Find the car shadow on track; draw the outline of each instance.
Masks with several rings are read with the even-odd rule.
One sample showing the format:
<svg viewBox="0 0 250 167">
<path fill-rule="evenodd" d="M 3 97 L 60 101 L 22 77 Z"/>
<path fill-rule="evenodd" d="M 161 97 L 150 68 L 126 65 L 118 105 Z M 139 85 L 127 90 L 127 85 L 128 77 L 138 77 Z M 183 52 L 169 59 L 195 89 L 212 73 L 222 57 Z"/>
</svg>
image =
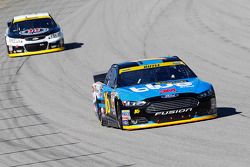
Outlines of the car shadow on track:
<svg viewBox="0 0 250 167">
<path fill-rule="evenodd" d="M 241 112 L 237 112 L 235 108 L 225 107 L 219 107 L 218 109 L 217 107 L 218 118 L 226 117 L 238 114 L 241 114 Z"/>
<path fill-rule="evenodd" d="M 81 46 L 85 44 L 83 43 L 74 42 L 70 43 L 66 43 L 64 44 L 65 50 L 70 50 L 79 48 L 83 47 Z"/>
</svg>

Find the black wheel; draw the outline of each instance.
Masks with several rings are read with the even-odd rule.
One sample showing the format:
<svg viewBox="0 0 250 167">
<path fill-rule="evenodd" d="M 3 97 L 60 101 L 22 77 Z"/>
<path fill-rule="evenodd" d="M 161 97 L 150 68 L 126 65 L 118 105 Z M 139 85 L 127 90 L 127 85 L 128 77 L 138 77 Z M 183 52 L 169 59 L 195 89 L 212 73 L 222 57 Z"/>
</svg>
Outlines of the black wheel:
<svg viewBox="0 0 250 167">
<path fill-rule="evenodd" d="M 118 128 L 123 129 L 122 118 L 122 116 L 120 108 L 120 104 L 118 100 L 116 100 L 116 106 L 115 104 L 116 109 L 116 113 L 117 123 Z"/>
<path fill-rule="evenodd" d="M 98 101 L 99 100 L 96 100 L 95 105 L 97 109 L 97 116 L 102 126 L 104 126 L 102 115 L 101 110 L 98 104 L 99 104 Z"/>
<path fill-rule="evenodd" d="M 60 43 L 61 47 L 62 47 L 66 46 L 64 44 L 64 39 L 63 37 L 61 44 Z"/>
<path fill-rule="evenodd" d="M 10 54 L 10 51 L 8 45 L 6 45 L 7 53 Z"/>
</svg>

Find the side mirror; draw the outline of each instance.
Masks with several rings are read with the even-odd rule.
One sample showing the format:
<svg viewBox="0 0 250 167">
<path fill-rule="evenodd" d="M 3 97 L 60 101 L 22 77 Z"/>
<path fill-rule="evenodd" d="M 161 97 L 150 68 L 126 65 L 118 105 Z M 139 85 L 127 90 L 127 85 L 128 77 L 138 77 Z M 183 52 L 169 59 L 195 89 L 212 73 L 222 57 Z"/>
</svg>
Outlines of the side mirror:
<svg viewBox="0 0 250 167">
<path fill-rule="evenodd" d="M 7 22 L 7 26 L 10 27 L 12 23 L 13 22 Z"/>
</svg>

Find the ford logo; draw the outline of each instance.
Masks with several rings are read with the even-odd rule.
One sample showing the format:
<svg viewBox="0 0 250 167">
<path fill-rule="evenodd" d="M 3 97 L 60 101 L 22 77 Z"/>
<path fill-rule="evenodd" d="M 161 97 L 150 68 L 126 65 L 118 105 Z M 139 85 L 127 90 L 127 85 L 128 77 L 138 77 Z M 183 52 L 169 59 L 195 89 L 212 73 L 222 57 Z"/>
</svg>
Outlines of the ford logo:
<svg viewBox="0 0 250 167">
<path fill-rule="evenodd" d="M 161 96 L 161 98 L 173 98 L 179 96 L 179 94 L 169 94 Z"/>
</svg>

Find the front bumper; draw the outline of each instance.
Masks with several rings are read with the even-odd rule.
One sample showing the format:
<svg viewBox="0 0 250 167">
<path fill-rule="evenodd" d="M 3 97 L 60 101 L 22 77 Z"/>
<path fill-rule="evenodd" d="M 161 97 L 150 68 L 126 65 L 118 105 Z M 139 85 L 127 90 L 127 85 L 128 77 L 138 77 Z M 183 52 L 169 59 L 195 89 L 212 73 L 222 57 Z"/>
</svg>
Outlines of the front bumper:
<svg viewBox="0 0 250 167">
<path fill-rule="evenodd" d="M 43 54 L 47 53 L 60 51 L 64 50 L 64 42 L 63 37 L 60 37 L 52 39 L 46 39 L 46 37 L 42 38 L 44 39 L 40 39 L 36 41 L 25 40 L 24 39 L 22 43 L 19 43 L 19 45 L 11 44 L 12 43 L 7 43 L 7 48 L 9 58 L 10 57 L 31 56 L 32 55 Z"/>
<path fill-rule="evenodd" d="M 123 129 L 130 130 L 156 127 L 172 125 L 200 121 L 205 120 L 212 119 L 217 117 L 216 102 L 215 96 L 204 99 L 199 99 L 191 97 L 186 97 L 176 98 L 172 100 L 159 100 L 158 98 L 154 99 L 150 99 L 151 104 L 140 108 L 122 108 L 123 122 Z M 157 102 L 155 104 L 154 100 Z"/>
</svg>

